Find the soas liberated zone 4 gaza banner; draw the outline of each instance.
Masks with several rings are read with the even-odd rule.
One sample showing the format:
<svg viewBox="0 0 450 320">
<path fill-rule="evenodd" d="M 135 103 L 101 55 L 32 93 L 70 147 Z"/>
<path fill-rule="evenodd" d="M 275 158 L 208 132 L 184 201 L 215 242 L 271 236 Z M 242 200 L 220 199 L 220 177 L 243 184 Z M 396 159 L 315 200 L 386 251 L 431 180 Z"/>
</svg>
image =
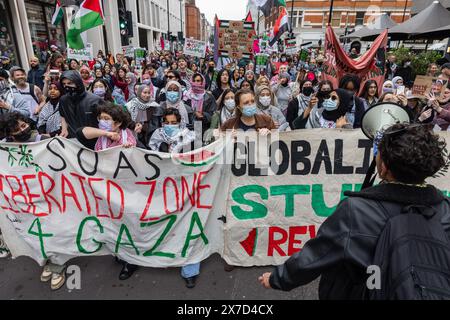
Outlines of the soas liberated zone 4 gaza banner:
<svg viewBox="0 0 450 320">
<path fill-rule="evenodd" d="M 76 256 L 113 255 L 135 264 L 153 267 L 179 266 L 204 260 L 213 253 L 219 253 L 228 263 L 239 266 L 272 265 L 279 264 L 301 249 L 306 242 L 317 235 L 320 225 L 333 212 L 346 191 L 359 189 L 372 159 L 372 143 L 358 130 L 313 129 L 273 134 L 269 137 L 241 136 L 233 143 L 225 139 L 191 153 L 173 156 L 136 149 L 115 148 L 95 153 L 70 140 L 56 138 L 38 143 L 24 145 L 0 144 L 0 161 L 4 164 L 0 169 L 0 228 L 13 256 L 28 255 L 42 265 L 48 259 L 55 263 L 63 263 Z M 427 180 L 448 195 L 449 173 L 445 176 Z M 450 133 L 445 132 L 441 135 L 450 143 Z"/>
<path fill-rule="evenodd" d="M 221 166 L 215 166 L 215 158 L 220 155 L 221 141 L 196 153 L 171 158 L 167 154 L 147 152 L 141 149 L 114 148 L 97 153 L 82 148 L 77 142 L 57 138 L 35 144 L 22 145 L 0 144 L 0 160 L 3 165 L 0 170 L 0 227 L 13 256 L 28 255 L 41 264 L 49 257 L 56 263 L 63 263 L 76 256 L 113 254 L 127 261 L 144 266 L 158 267 L 183 265 L 189 262 L 199 262 L 222 248 L 222 223 L 211 211 L 219 186 Z"/>
</svg>

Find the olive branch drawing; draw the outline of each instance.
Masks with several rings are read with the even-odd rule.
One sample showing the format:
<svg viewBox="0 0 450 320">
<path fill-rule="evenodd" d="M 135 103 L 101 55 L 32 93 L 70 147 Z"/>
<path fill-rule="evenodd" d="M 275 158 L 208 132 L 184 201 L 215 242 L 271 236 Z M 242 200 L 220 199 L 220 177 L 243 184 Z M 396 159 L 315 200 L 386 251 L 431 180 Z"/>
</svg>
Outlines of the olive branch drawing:
<svg viewBox="0 0 450 320">
<path fill-rule="evenodd" d="M 43 171 L 43 170 L 38 164 L 34 162 L 34 157 L 30 148 L 29 150 L 27 145 L 19 145 L 19 147 L 8 147 L 0 146 L 0 150 L 8 153 L 8 162 L 11 168 L 15 165 L 28 168 L 33 166 L 36 172 Z"/>
</svg>

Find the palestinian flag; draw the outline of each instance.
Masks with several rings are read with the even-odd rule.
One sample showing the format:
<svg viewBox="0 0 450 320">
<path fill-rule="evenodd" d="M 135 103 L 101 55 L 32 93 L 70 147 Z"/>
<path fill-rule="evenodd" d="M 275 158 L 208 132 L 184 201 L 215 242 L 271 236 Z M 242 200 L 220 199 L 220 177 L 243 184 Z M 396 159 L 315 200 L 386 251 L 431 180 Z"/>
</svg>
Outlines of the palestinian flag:
<svg viewBox="0 0 450 320">
<path fill-rule="evenodd" d="M 265 17 L 267 17 L 271 15 L 272 8 L 275 7 L 277 8 L 281 6 L 286 7 L 286 3 L 285 0 L 253 0 L 255 5 L 262 11 Z"/>
<path fill-rule="evenodd" d="M 85 48 L 85 44 L 80 34 L 88 30 L 97 26 L 103 25 L 104 21 L 104 18 L 101 5 L 100 0 L 86 0 L 81 3 L 80 8 L 73 19 L 67 34 L 67 39 L 69 47 L 73 49 L 81 49 Z"/>
<path fill-rule="evenodd" d="M 59 25 L 61 22 L 64 16 L 64 12 L 61 6 L 60 0 L 56 0 L 55 10 L 53 15 L 52 18 L 51 24 L 55 26 Z"/>
<path fill-rule="evenodd" d="M 273 34 L 273 38 L 270 40 L 269 45 L 272 46 L 278 41 L 285 32 L 287 32 L 291 31 L 288 14 L 286 8 L 287 7 L 281 7 L 279 10 L 279 16 L 274 26 Z"/>
<path fill-rule="evenodd" d="M 247 22 L 253 22 L 252 16 L 250 11 L 249 11 L 244 21 Z"/>
</svg>

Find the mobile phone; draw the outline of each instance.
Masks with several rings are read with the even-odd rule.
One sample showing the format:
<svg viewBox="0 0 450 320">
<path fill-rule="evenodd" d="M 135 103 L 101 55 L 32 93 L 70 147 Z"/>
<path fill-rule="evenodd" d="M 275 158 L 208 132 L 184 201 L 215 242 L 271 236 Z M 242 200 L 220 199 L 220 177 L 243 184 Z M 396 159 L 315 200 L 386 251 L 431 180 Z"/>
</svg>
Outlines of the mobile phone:
<svg viewBox="0 0 450 320">
<path fill-rule="evenodd" d="M 397 95 L 401 94 L 404 95 L 405 93 L 405 86 L 398 86 L 397 89 L 396 93 Z"/>
<path fill-rule="evenodd" d="M 59 70 L 55 69 L 51 70 L 50 71 L 50 76 L 59 76 L 60 72 Z"/>
</svg>

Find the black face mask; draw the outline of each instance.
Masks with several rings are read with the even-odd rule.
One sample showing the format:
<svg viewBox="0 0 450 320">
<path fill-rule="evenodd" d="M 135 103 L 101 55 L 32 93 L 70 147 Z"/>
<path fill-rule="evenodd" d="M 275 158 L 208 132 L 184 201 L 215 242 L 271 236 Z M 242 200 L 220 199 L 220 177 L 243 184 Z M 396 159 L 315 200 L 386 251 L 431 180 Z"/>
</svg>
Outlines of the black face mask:
<svg viewBox="0 0 450 320">
<path fill-rule="evenodd" d="M 32 132 L 31 127 L 29 127 L 20 133 L 16 135 L 13 135 L 15 141 L 22 142 L 27 142 L 31 137 Z"/>
<path fill-rule="evenodd" d="M 309 97 L 314 91 L 315 90 L 311 87 L 304 87 L 302 90 L 303 95 L 307 96 Z"/>
<path fill-rule="evenodd" d="M 75 95 L 76 97 L 77 92 L 77 88 L 75 87 L 65 86 L 64 88 L 66 93 L 70 96 L 74 97 Z"/>
<path fill-rule="evenodd" d="M 287 87 L 289 83 L 287 82 L 283 83 L 280 84 L 284 87 Z"/>
</svg>

